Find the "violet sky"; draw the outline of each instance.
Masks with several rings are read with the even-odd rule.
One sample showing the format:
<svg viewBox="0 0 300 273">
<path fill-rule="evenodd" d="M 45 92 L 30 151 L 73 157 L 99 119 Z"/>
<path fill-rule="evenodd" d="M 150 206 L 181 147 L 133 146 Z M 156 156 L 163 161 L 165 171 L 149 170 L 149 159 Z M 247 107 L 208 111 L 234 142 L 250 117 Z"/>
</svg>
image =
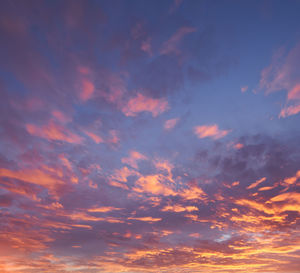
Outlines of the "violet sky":
<svg viewBox="0 0 300 273">
<path fill-rule="evenodd" d="M 102 1 L 82 0 L 0 0 L 0 266 L 0 272 L 35 273 L 45 272 L 110 273 L 124 272 L 131 273 L 299 273 L 300 257 L 300 1 L 294 0 L 227 0 L 108 0 Z"/>
</svg>

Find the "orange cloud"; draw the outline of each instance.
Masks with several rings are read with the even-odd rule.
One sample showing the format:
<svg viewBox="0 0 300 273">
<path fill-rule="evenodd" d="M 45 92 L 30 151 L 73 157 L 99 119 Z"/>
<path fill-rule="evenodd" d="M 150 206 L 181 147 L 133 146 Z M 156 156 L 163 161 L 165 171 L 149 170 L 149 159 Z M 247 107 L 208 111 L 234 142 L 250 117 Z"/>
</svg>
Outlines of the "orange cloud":
<svg viewBox="0 0 300 273">
<path fill-rule="evenodd" d="M 146 222 L 155 222 L 163 220 L 161 218 L 145 217 L 129 217 L 128 220 L 134 220 Z"/>
<path fill-rule="evenodd" d="M 173 118 L 175 119 L 170 119 L 166 121 L 165 121 L 164 125 L 164 129 L 166 130 L 170 130 L 173 129 L 179 120 L 179 118 Z"/>
<path fill-rule="evenodd" d="M 266 177 L 264 177 L 256 181 L 247 187 L 247 189 L 251 189 L 254 188 L 263 182 L 266 181 Z"/>
<path fill-rule="evenodd" d="M 121 208 L 111 207 L 93 207 L 95 208 L 91 208 L 86 211 L 91 212 L 99 212 L 104 213 L 113 211 L 117 210 L 121 210 Z"/>
<path fill-rule="evenodd" d="M 180 196 L 186 200 L 192 200 L 196 199 L 201 200 L 205 200 L 206 198 L 206 193 L 199 187 L 195 185 L 192 185 L 192 186 L 185 189 L 179 193 Z"/>
<path fill-rule="evenodd" d="M 166 211 L 181 212 L 188 211 L 186 212 L 198 211 L 198 208 L 194 206 L 187 206 L 175 205 L 171 206 L 173 205 L 169 205 L 162 208 L 162 211 Z"/>
<path fill-rule="evenodd" d="M 159 170 L 163 170 L 167 172 L 168 175 L 165 176 L 167 180 L 174 183 L 172 172 L 172 170 L 174 167 L 173 165 L 166 160 L 160 160 L 155 162 L 154 163 L 155 167 Z"/>
<path fill-rule="evenodd" d="M 241 143 L 236 143 L 234 146 L 234 148 L 238 150 L 243 148 L 245 146 Z"/>
<path fill-rule="evenodd" d="M 52 173 L 51 175 L 41 170 L 37 169 L 27 169 L 23 170 L 13 171 L 6 169 L 0 169 L 0 177 L 5 177 L 9 178 L 16 179 L 33 184 L 39 185 L 44 187 L 48 189 L 53 193 L 53 192 L 57 187 L 58 186 L 63 184 L 65 183 L 61 180 L 55 177 L 56 176 L 60 176 L 60 174 L 58 173 Z"/>
<path fill-rule="evenodd" d="M 300 177 L 300 170 L 294 175 L 296 176 L 289 177 L 284 179 L 284 181 L 286 184 L 290 184 L 291 185 L 297 182 L 297 181 Z"/>
<path fill-rule="evenodd" d="M 197 136 L 199 138 L 206 138 L 208 137 L 213 139 L 217 139 L 225 137 L 230 131 L 231 130 L 221 130 L 217 127 L 219 126 L 215 124 L 213 125 L 195 126 L 194 128 L 194 132 Z"/>
<path fill-rule="evenodd" d="M 139 93 L 138 93 L 136 97 L 130 99 L 127 104 L 122 109 L 123 113 L 127 116 L 136 116 L 138 113 L 143 112 L 151 112 L 153 117 L 155 117 L 169 109 L 169 107 L 168 103 L 166 99 L 155 99 L 148 97 L 145 96 Z"/>
<path fill-rule="evenodd" d="M 164 196 L 172 195 L 176 195 L 176 193 L 171 187 L 164 183 L 165 178 L 164 176 L 159 174 L 154 174 L 156 175 L 141 176 L 136 182 L 136 187 L 132 189 L 137 192 L 147 192 L 156 195 L 166 195 Z"/>
<path fill-rule="evenodd" d="M 66 128 L 54 123 L 55 122 L 51 121 L 48 124 L 40 128 L 32 124 L 26 124 L 26 128 L 28 133 L 32 135 L 40 137 L 49 140 L 54 140 L 63 141 L 75 144 L 78 144 L 82 142 L 82 138 L 79 136 L 73 133 Z"/>
</svg>

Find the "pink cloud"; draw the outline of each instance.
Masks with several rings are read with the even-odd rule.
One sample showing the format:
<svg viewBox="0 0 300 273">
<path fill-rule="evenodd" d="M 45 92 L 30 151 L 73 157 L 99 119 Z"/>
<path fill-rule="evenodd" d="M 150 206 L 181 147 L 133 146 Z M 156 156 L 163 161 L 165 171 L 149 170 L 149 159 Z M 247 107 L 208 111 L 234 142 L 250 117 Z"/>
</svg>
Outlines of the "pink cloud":
<svg viewBox="0 0 300 273">
<path fill-rule="evenodd" d="M 79 136 L 73 133 L 66 128 L 62 126 L 55 123 L 51 120 L 48 124 L 42 127 L 39 127 L 35 125 L 31 124 L 26 124 L 26 129 L 29 134 L 43 138 L 49 140 L 56 140 L 63 141 L 75 144 L 78 144 L 82 142 L 82 138 Z"/>
<path fill-rule="evenodd" d="M 178 29 L 174 35 L 169 38 L 166 42 L 164 42 L 160 51 L 161 54 L 169 54 L 173 53 L 178 54 L 180 53 L 180 49 L 179 51 L 178 46 L 183 37 L 188 34 L 196 31 L 196 28 L 188 27 L 182 27 Z"/>
<path fill-rule="evenodd" d="M 279 117 L 285 118 L 286 117 L 298 114 L 300 111 L 300 104 L 298 105 L 296 105 L 285 107 L 280 111 Z"/>
<path fill-rule="evenodd" d="M 152 54 L 151 39 L 152 38 L 147 38 L 146 40 L 142 41 L 141 46 L 141 50 L 147 53 L 151 56 Z"/>
<path fill-rule="evenodd" d="M 143 112 L 151 112 L 153 117 L 155 117 L 169 109 L 169 106 L 167 100 L 163 98 L 161 99 L 155 99 L 148 97 L 145 96 L 140 93 L 138 93 L 136 97 L 132 98 L 128 101 L 127 105 L 123 107 L 122 112 L 127 116 L 136 116 L 138 113 Z"/>
<path fill-rule="evenodd" d="M 194 127 L 194 132 L 197 136 L 199 138 L 206 138 L 219 139 L 224 137 L 231 131 L 229 130 L 221 130 L 217 127 L 219 126 L 215 124 L 214 125 L 210 125 L 198 126 Z"/>
<path fill-rule="evenodd" d="M 79 96 L 82 101 L 86 101 L 90 99 L 91 98 L 93 94 L 95 89 L 94 84 L 90 81 L 86 79 L 83 79 L 82 82 L 82 88 L 81 92 Z"/>
<path fill-rule="evenodd" d="M 97 144 L 104 142 L 104 140 L 99 136 L 89 131 L 85 130 L 84 133 L 88 136 Z"/>
<path fill-rule="evenodd" d="M 132 167 L 133 168 L 137 169 L 138 167 L 138 161 L 142 160 L 146 160 L 147 158 L 147 157 L 140 153 L 136 151 L 132 150 L 130 153 L 129 157 L 123 158 L 121 159 L 122 163 L 124 163 Z"/>
<path fill-rule="evenodd" d="M 172 6 L 170 8 L 169 13 L 171 13 L 171 14 L 175 12 L 179 7 L 182 3 L 184 1 L 182 0 L 174 0 Z"/>
<path fill-rule="evenodd" d="M 266 94 L 274 92 L 283 90 L 287 91 L 287 95 L 286 99 L 287 103 L 282 109 L 278 117 L 286 117 L 300 113 L 300 72 L 299 68 L 300 56 L 300 43 L 299 43 L 286 54 L 284 49 L 282 48 L 275 53 L 272 58 L 271 64 L 267 67 L 263 69 L 261 73 L 261 77 L 259 85 L 259 89 L 264 90 Z"/>
<path fill-rule="evenodd" d="M 248 90 L 248 86 L 242 86 L 241 88 L 241 92 L 244 93 Z"/>
<path fill-rule="evenodd" d="M 70 122 L 72 119 L 60 111 L 56 110 L 52 111 L 52 116 L 56 118 L 59 122 L 64 123 Z"/>
<path fill-rule="evenodd" d="M 287 99 L 290 100 L 300 100 L 300 83 L 298 84 L 296 84 L 288 93 Z"/>
<path fill-rule="evenodd" d="M 173 129 L 179 120 L 179 118 L 173 118 L 175 119 L 170 119 L 166 121 L 165 121 L 164 125 L 164 129 L 166 130 L 170 130 Z"/>
</svg>

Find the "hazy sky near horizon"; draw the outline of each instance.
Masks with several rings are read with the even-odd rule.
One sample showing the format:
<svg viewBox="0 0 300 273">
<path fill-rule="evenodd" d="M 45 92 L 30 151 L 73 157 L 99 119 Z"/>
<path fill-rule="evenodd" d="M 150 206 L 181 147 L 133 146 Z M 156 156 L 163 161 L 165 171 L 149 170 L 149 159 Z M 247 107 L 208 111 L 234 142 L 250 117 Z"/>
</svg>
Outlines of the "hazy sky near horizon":
<svg viewBox="0 0 300 273">
<path fill-rule="evenodd" d="M 299 273 L 300 261 L 300 1 L 293 0 L 227 1 L 183 0 L 63 1 L 1 0 L 0 8 L 0 271 L 24 273 L 46 272 L 115 273 L 119 272 L 138 273 L 150 272 L 161 273 Z"/>
</svg>

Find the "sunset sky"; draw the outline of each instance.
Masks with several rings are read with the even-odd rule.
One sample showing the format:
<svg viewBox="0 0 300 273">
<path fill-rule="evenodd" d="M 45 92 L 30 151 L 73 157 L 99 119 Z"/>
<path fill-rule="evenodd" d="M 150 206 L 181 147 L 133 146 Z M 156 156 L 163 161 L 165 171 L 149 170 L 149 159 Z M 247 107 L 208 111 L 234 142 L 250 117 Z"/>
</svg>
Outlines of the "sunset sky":
<svg viewBox="0 0 300 273">
<path fill-rule="evenodd" d="M 0 273 L 120 273 L 300 273 L 300 0 L 106 0 L 102 1 L 82 0 L 0 0 Z"/>
</svg>

